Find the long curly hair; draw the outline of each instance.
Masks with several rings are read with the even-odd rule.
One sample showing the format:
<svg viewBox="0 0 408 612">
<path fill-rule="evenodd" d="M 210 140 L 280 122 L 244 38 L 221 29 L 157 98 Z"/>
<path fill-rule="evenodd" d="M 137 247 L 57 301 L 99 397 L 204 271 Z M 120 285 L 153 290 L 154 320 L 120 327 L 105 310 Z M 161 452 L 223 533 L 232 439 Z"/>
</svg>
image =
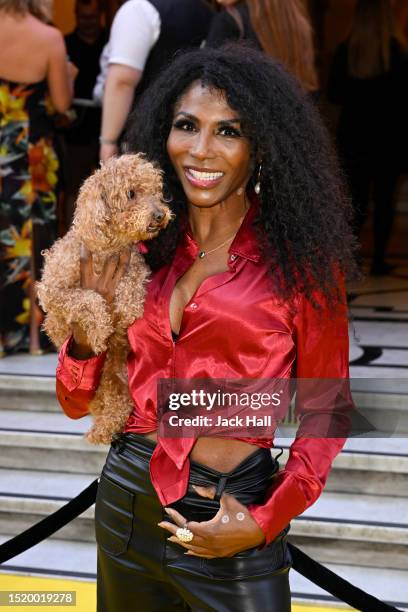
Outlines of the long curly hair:
<svg viewBox="0 0 408 612">
<path fill-rule="evenodd" d="M 179 54 L 143 95 L 129 118 L 124 143 L 124 150 L 145 153 L 150 161 L 158 163 L 164 171 L 164 187 L 176 219 L 150 243 L 146 259 L 153 271 L 171 261 L 187 218 L 187 202 L 180 183 L 166 151 L 166 142 L 171 128 L 175 104 L 192 83 L 199 82 L 210 88 L 224 92 L 229 106 L 238 113 L 244 133 L 250 141 L 253 161 L 262 160 L 260 204 L 254 223 L 262 255 L 267 262 L 276 294 L 287 301 L 302 291 L 313 302 L 313 293 L 318 289 L 332 305 L 341 298 L 340 279 L 357 279 L 358 275 L 354 254 L 356 241 L 351 229 L 352 208 L 343 186 L 343 182 L 329 136 L 315 108 L 294 78 L 289 75 L 279 63 L 258 51 L 234 43 L 217 49 L 205 48 Z M 247 188 L 253 191 L 257 169 Z"/>
</svg>

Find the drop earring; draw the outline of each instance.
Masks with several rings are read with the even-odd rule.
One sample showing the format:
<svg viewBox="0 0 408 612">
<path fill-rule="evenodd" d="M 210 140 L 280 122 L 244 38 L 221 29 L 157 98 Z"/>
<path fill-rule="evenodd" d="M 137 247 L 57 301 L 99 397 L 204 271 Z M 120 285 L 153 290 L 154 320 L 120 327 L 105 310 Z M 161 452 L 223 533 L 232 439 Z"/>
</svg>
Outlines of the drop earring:
<svg viewBox="0 0 408 612">
<path fill-rule="evenodd" d="M 254 187 L 254 190 L 257 195 L 259 195 L 261 191 L 261 176 L 262 166 L 262 162 L 260 162 L 258 170 L 256 183 Z"/>
</svg>

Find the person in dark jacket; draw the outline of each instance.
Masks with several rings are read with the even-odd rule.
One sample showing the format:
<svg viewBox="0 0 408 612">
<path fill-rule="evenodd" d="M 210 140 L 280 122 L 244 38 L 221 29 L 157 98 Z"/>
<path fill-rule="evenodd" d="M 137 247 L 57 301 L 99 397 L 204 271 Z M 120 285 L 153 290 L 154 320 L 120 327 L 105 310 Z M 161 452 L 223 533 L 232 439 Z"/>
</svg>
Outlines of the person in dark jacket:
<svg viewBox="0 0 408 612">
<path fill-rule="evenodd" d="M 330 101 L 341 106 L 337 135 L 338 146 L 348 178 L 355 211 L 355 229 L 360 234 L 367 215 L 371 188 L 374 207 L 374 255 L 371 268 L 372 275 L 386 275 L 393 267 L 384 260 L 394 218 L 396 187 L 406 148 L 406 118 L 408 79 L 408 62 L 403 46 L 396 37 L 391 8 L 389 0 L 358 0 L 350 37 L 335 50 L 329 78 L 328 95 Z"/>
<path fill-rule="evenodd" d="M 100 133 L 101 119 L 101 108 L 81 105 L 75 105 L 76 119 L 70 127 L 65 132 L 65 152 L 66 156 L 64 169 L 66 177 L 65 197 L 63 211 L 63 219 L 64 229 L 68 229 L 72 221 L 75 204 L 79 189 L 82 183 L 93 171 L 98 166 L 99 158 L 99 145 L 98 138 Z M 75 8 L 76 20 L 76 29 L 65 37 L 67 52 L 70 59 L 78 69 L 78 74 L 74 86 L 74 99 L 92 100 L 92 93 L 99 71 L 99 59 L 108 38 L 108 32 L 101 25 L 101 11 L 100 0 L 76 0 Z"/>
</svg>

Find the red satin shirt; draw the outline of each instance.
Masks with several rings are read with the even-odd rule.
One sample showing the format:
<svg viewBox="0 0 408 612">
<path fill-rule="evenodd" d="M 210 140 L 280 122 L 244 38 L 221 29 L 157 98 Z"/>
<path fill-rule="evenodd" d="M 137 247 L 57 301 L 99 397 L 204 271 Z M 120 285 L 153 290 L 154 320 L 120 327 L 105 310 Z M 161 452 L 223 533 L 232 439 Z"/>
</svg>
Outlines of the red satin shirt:
<svg viewBox="0 0 408 612">
<path fill-rule="evenodd" d="M 252 223 L 256 208 L 254 203 L 249 210 L 229 250 L 228 271 L 206 278 L 185 307 L 178 339 L 173 342 L 169 318 L 169 302 L 176 282 L 191 266 L 198 254 L 198 245 L 187 231 L 172 262 L 154 273 L 148 287 L 143 318 L 134 322 L 127 331 L 131 349 L 128 358 L 128 379 L 134 408 L 123 431 L 141 433 L 154 432 L 157 428 L 156 407 L 158 378 L 190 378 L 348 378 L 348 327 L 346 306 L 338 307 L 334 317 L 316 291 L 315 297 L 323 306 L 323 312 L 316 311 L 301 294 L 295 301 L 295 312 L 285 303 L 279 303 L 272 290 L 267 267 L 261 259 Z M 343 447 L 346 438 L 325 438 L 307 437 L 301 422 L 295 440 L 292 444 L 286 467 L 274 478 L 264 505 L 249 506 L 250 512 L 265 534 L 266 542 L 272 541 L 293 518 L 300 514 L 318 498 L 325 484 L 333 460 Z M 72 418 L 80 418 L 88 413 L 88 404 L 96 390 L 105 358 L 104 354 L 84 361 L 74 359 L 68 355 L 69 338 L 60 351 L 57 373 L 57 397 L 65 413 Z M 162 505 L 170 504 L 185 495 L 189 476 L 189 455 L 195 439 L 187 438 L 160 438 L 150 461 L 151 479 Z M 246 442 L 265 447 L 273 446 L 273 440 L 244 438 Z"/>
</svg>

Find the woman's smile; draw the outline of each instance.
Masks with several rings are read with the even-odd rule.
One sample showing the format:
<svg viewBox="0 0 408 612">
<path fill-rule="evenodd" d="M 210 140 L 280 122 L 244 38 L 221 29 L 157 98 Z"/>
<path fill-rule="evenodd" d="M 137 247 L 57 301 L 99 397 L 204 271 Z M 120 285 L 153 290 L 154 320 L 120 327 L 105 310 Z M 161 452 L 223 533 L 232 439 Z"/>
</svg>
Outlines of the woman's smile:
<svg viewBox="0 0 408 612">
<path fill-rule="evenodd" d="M 185 167 L 184 170 L 188 181 L 194 186 L 201 189 L 210 189 L 219 184 L 223 178 L 225 173 L 221 171 L 201 170 L 196 168 L 190 167 Z"/>
<path fill-rule="evenodd" d="M 251 146 L 249 140 L 242 131 L 241 121 L 236 111 L 230 107 L 223 92 L 205 87 L 199 82 L 194 82 L 181 97 L 175 107 L 172 126 L 167 142 L 167 151 L 189 202 L 196 206 L 212 206 L 226 200 L 249 181 L 252 171 Z"/>
</svg>

